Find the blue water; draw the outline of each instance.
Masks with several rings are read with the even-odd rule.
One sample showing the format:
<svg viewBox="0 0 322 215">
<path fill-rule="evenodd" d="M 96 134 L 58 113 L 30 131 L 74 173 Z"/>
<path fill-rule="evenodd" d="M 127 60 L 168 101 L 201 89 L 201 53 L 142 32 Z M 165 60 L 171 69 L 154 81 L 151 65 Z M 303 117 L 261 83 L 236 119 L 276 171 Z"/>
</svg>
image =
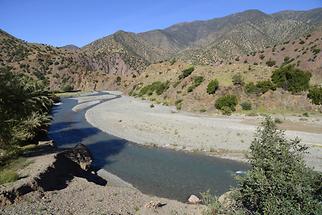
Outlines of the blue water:
<svg viewBox="0 0 322 215">
<path fill-rule="evenodd" d="M 181 152 L 168 149 L 155 148 L 145 147 L 111 135 L 104 132 L 90 125 L 86 120 L 84 115 L 87 110 L 97 104 L 91 106 L 80 112 L 75 112 L 71 109 L 77 104 L 76 100 L 69 98 L 64 98 L 60 106 L 55 106 L 52 111 L 53 120 L 49 130 L 49 137 L 53 139 L 56 145 L 61 148 L 67 147 L 71 147 L 79 143 L 82 143 L 88 146 L 94 158 L 94 165 L 98 168 L 102 168 L 116 175 L 126 181 L 130 183 L 144 193 L 184 201 L 192 194 L 197 194 L 209 190 L 214 194 L 219 195 L 229 190 L 230 187 L 235 185 L 234 177 L 234 173 L 239 170 L 247 170 L 247 165 L 239 162 L 206 156 L 201 154 Z M 111 99 L 104 99 L 100 103 L 107 102 Z M 118 99 L 117 97 L 112 99 Z"/>
</svg>

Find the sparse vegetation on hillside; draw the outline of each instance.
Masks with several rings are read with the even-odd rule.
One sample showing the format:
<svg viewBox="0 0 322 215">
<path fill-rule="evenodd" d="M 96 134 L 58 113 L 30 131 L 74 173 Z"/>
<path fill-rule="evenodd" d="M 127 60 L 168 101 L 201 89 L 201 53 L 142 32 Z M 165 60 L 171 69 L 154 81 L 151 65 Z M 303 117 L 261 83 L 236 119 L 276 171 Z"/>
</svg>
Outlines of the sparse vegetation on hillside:
<svg viewBox="0 0 322 215">
<path fill-rule="evenodd" d="M 193 84 L 186 90 L 189 92 L 191 92 L 197 87 L 204 81 L 204 77 L 202 76 L 195 76 L 197 77 L 193 77 Z"/>
<path fill-rule="evenodd" d="M 169 88 L 169 84 L 170 84 L 168 81 L 164 82 L 159 81 L 155 82 L 151 83 L 153 84 L 147 85 L 140 89 L 139 96 L 149 95 L 149 96 L 153 94 L 154 92 L 158 95 L 160 95 L 164 92 Z"/>
<path fill-rule="evenodd" d="M 246 84 L 245 89 L 246 93 L 253 94 L 251 93 L 258 94 L 263 94 L 270 90 L 274 90 L 276 89 L 273 83 L 269 80 L 263 80 L 265 81 L 260 81 L 255 84 L 252 82 Z"/>
</svg>

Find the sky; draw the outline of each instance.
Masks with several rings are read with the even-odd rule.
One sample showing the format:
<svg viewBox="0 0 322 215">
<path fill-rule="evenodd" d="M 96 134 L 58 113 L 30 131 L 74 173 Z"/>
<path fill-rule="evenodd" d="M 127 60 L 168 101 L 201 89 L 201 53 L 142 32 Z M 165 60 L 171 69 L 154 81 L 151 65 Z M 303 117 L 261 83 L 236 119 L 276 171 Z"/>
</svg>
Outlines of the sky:
<svg viewBox="0 0 322 215">
<path fill-rule="evenodd" d="M 80 47 L 85 45 L 97 39 L 113 33 L 119 30 L 123 30 L 133 32 L 141 32 L 156 29 L 161 29 L 177 23 L 198 20 L 203 20 L 220 17 L 250 9 L 258 9 L 267 13 L 272 13 L 284 10 L 308 10 L 313 8 L 322 7 L 322 0 L 162 0 L 158 1 L 152 0 L 76 0 L 0 0 L 0 29 L 1 29 L 21 39 L 31 42 L 43 43 L 56 46 L 61 46 L 69 44 L 74 44 Z"/>
</svg>

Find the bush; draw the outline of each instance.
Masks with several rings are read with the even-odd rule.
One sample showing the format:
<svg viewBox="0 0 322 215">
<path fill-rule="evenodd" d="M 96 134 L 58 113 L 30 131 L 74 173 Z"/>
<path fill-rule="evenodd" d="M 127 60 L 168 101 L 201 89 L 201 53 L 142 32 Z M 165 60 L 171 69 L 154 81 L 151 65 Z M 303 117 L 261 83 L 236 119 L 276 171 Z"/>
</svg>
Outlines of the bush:
<svg viewBox="0 0 322 215">
<path fill-rule="evenodd" d="M 182 106 L 183 99 L 182 101 L 182 99 L 177 100 L 175 101 L 175 105 L 177 110 L 181 110 Z"/>
<path fill-rule="evenodd" d="M 251 102 L 247 101 L 243 102 L 239 105 L 241 106 L 243 110 L 251 110 L 252 109 L 252 105 Z"/>
<path fill-rule="evenodd" d="M 244 81 L 243 76 L 239 73 L 234 75 L 233 74 L 232 81 L 234 85 L 244 85 Z"/>
<path fill-rule="evenodd" d="M 263 94 L 270 90 L 274 90 L 276 89 L 274 85 L 271 81 L 267 80 L 263 80 L 265 81 L 260 81 L 256 83 L 256 85 L 252 82 L 246 84 L 245 89 L 246 93 L 252 94 L 251 93 L 259 94 Z"/>
<path fill-rule="evenodd" d="M 221 97 L 216 100 L 215 105 L 216 108 L 225 112 L 229 112 L 228 108 L 231 111 L 235 111 L 237 103 L 238 103 L 237 98 L 235 95 L 226 95 Z"/>
<path fill-rule="evenodd" d="M 295 66 L 293 65 L 289 65 L 280 68 L 274 71 L 271 77 L 272 81 L 276 86 L 284 89 L 289 91 L 293 93 L 304 91 L 309 89 L 309 82 L 311 77 L 311 73 L 303 71 L 299 69 L 295 68 Z"/>
<path fill-rule="evenodd" d="M 207 87 L 207 93 L 209 94 L 213 94 L 217 91 L 219 87 L 219 83 L 217 79 L 213 79 L 215 80 L 210 81 Z"/>
<path fill-rule="evenodd" d="M 185 78 L 191 75 L 191 74 L 194 70 L 195 68 L 192 66 L 188 68 L 184 70 L 183 70 L 181 75 L 179 75 L 179 78 L 180 80 Z"/>
<path fill-rule="evenodd" d="M 116 84 L 119 85 L 121 84 L 121 77 L 119 76 L 117 76 L 116 80 Z"/>
<path fill-rule="evenodd" d="M 322 87 L 314 86 L 315 87 L 311 87 L 307 96 L 310 100 L 311 98 L 312 103 L 316 105 L 322 105 Z"/>
<path fill-rule="evenodd" d="M 266 63 L 267 66 L 272 67 L 276 64 L 276 61 L 269 59 Z"/>
<path fill-rule="evenodd" d="M 202 76 L 197 76 L 193 78 L 193 82 L 192 86 L 191 86 L 186 90 L 189 92 L 191 92 L 197 87 L 204 81 L 204 77 Z"/>
<path fill-rule="evenodd" d="M 279 131 L 271 117 L 267 117 L 258 130 L 250 147 L 250 153 L 248 157 L 251 168 L 244 176 L 238 177 L 239 189 L 239 195 L 236 200 L 250 214 L 321 214 L 322 210 L 321 199 L 321 183 L 322 177 L 321 173 L 315 172 L 311 169 L 307 167 L 303 158 L 308 147 L 300 144 L 300 139 L 287 140 L 283 131 Z"/>
<path fill-rule="evenodd" d="M 148 95 L 152 95 L 155 91 L 157 95 L 160 95 L 166 91 L 169 87 L 169 81 L 163 82 L 158 81 L 156 82 L 151 83 L 153 84 L 147 85 L 140 89 L 139 96 Z"/>
<path fill-rule="evenodd" d="M 74 89 L 73 86 L 72 86 L 69 84 L 64 84 L 61 88 L 62 91 L 64 92 L 68 92 L 73 90 Z"/>
</svg>

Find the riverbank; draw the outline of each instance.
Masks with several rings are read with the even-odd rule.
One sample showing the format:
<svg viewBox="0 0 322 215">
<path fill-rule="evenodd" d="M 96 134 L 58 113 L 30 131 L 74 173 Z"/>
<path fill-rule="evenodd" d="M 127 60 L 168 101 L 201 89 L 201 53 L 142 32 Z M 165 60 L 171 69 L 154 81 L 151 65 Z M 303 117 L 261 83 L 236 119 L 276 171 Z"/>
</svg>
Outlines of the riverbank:
<svg viewBox="0 0 322 215">
<path fill-rule="evenodd" d="M 92 104 L 94 104 L 105 98 L 119 98 L 110 100 L 95 106 L 87 111 L 85 116 L 88 122 L 94 126 L 108 133 L 142 145 L 157 147 L 162 147 L 193 152 L 202 152 L 207 154 L 235 160 L 245 160 L 245 155 L 254 136 L 256 129 L 263 117 L 259 116 L 254 117 L 248 116 L 209 116 L 201 114 L 182 112 L 178 112 L 175 107 L 164 106 L 153 104 L 148 101 L 126 96 L 120 96 L 121 92 L 109 92 L 109 95 L 87 96 L 77 98 L 79 105 L 74 107 L 73 111 L 79 111 Z M 322 166 L 320 161 L 322 158 L 322 117 L 307 117 L 304 122 L 302 117 L 288 116 L 284 116 L 283 121 L 279 126 L 286 131 L 286 136 L 289 138 L 299 137 L 303 143 L 310 147 L 309 153 L 305 158 L 308 164 L 321 172 Z"/>
<path fill-rule="evenodd" d="M 58 156 L 59 152 L 52 151 L 48 154 L 37 155 L 27 158 L 31 164 L 20 172 L 22 178 L 16 182 L 3 185 L 0 188 L 1 204 L 0 213 L 3 214 L 85 214 L 182 214 L 201 214 L 205 206 L 199 205 L 191 205 L 172 200 L 145 195 L 131 185 L 114 175 L 103 170 L 98 170 L 98 177 L 89 173 L 79 174 L 79 167 L 72 165 L 66 163 L 61 156 Z M 162 204 L 155 208 L 151 206 L 158 203 Z M 97 183 L 102 181 L 106 183 Z"/>
</svg>

